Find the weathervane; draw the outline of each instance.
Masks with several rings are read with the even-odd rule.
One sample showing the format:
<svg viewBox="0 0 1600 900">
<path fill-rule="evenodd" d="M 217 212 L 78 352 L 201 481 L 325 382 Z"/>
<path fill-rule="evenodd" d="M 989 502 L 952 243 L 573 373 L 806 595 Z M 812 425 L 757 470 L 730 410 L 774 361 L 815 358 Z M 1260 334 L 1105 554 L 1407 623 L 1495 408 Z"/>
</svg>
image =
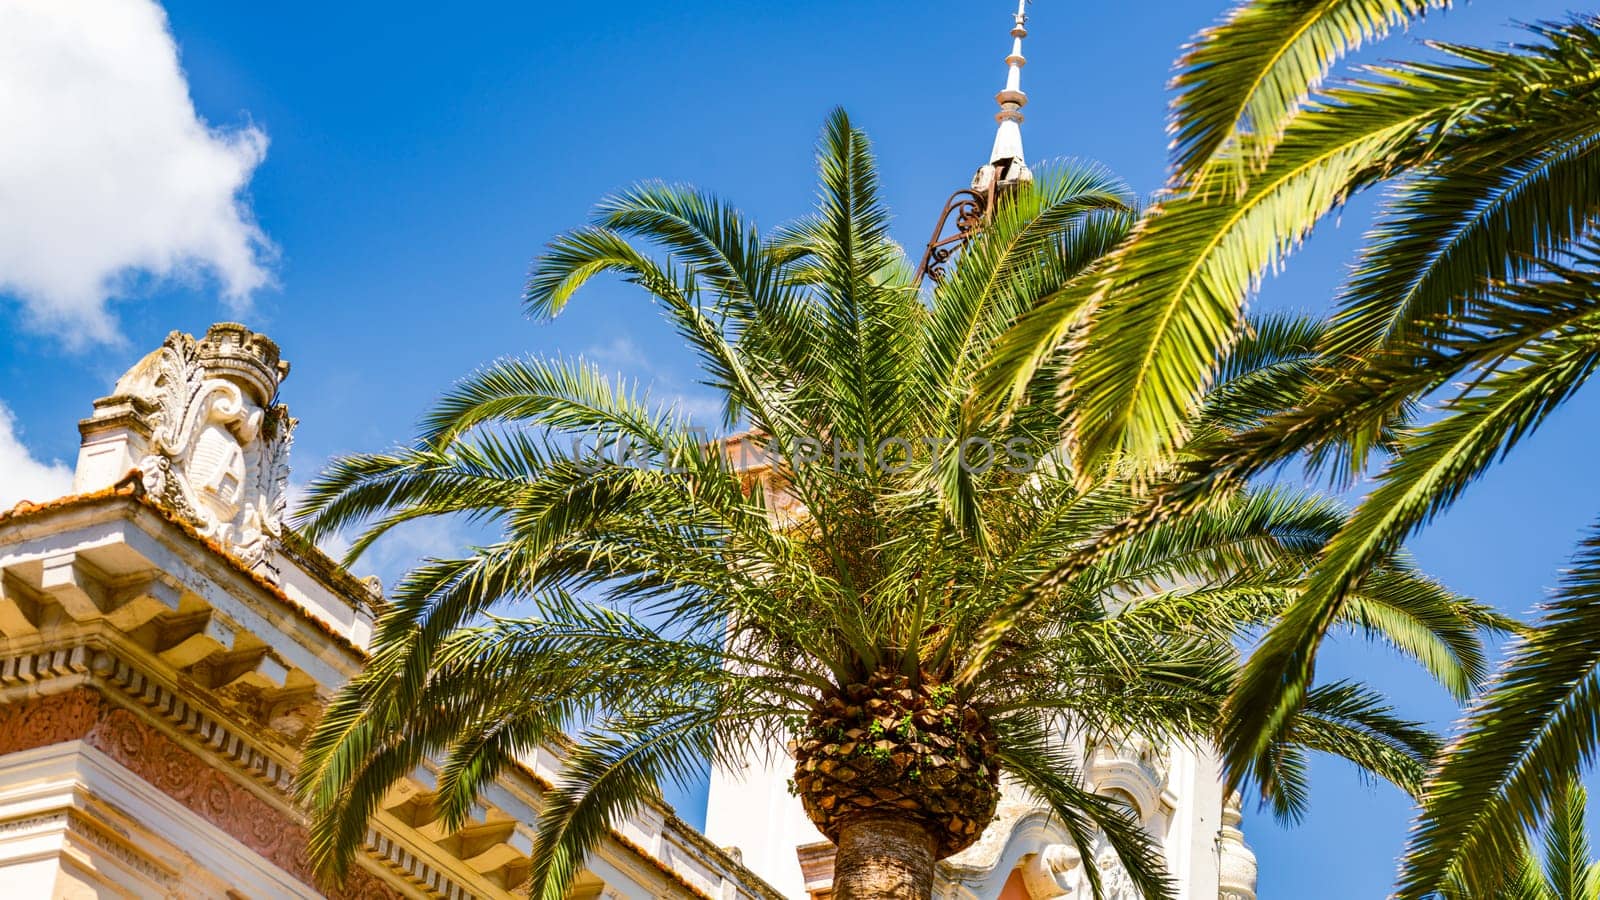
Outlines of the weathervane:
<svg viewBox="0 0 1600 900">
<path fill-rule="evenodd" d="M 969 188 L 959 189 L 952 194 L 939 217 L 918 268 L 916 278 L 919 283 L 925 276 L 936 282 L 942 280 L 946 264 L 976 235 L 1003 195 L 1018 184 L 1031 181 L 1032 175 L 1025 163 L 1020 128 L 1027 99 L 1021 88 L 1021 70 L 1026 61 L 1022 53 L 1022 40 L 1026 35 L 1026 0 L 1019 0 L 1014 18 L 1012 51 L 1006 58 L 1008 73 L 1005 88 L 995 96 L 1001 110 L 996 116 L 998 128 L 988 162 L 978 169 Z M 955 231 L 947 234 L 953 224 Z"/>
</svg>

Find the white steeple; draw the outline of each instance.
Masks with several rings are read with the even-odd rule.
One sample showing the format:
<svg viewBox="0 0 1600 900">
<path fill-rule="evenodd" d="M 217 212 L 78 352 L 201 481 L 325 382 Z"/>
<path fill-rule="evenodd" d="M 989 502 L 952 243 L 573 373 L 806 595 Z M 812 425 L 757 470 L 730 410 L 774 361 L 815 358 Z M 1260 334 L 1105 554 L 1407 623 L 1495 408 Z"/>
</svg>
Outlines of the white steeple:
<svg viewBox="0 0 1600 900">
<path fill-rule="evenodd" d="M 986 186 L 993 178 L 1002 186 L 1032 179 L 1025 162 L 1020 125 L 1024 118 L 1021 111 L 1028 101 L 1021 87 L 1021 71 L 1026 62 L 1022 48 L 1023 38 L 1027 36 L 1026 21 L 1026 0 L 1019 0 L 1011 34 L 1013 38 L 1011 53 L 1006 57 L 1008 72 L 1004 89 L 995 96 L 1001 110 L 996 116 L 998 126 L 988 164 L 979 170 L 974 180 L 975 187 Z"/>
</svg>

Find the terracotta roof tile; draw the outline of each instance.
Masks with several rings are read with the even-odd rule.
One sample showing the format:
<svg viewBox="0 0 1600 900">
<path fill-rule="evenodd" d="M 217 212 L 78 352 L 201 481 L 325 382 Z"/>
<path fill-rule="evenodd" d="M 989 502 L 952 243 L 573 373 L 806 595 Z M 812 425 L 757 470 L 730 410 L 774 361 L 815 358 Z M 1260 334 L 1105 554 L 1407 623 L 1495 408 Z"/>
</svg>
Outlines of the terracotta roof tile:
<svg viewBox="0 0 1600 900">
<path fill-rule="evenodd" d="M 364 660 L 367 652 L 333 625 L 314 615 L 301 604 L 293 600 L 275 584 L 214 541 L 200 534 L 198 530 L 146 495 L 138 471 L 126 473 L 114 486 L 96 491 L 67 495 L 47 502 L 37 503 L 24 500 L 0 515 L 0 525 L 26 520 L 52 511 L 90 505 L 120 497 L 137 503 L 151 510 L 195 541 L 206 547 L 260 587 L 299 613 L 308 621 L 344 647 L 355 652 Z"/>
<path fill-rule="evenodd" d="M 704 900 L 716 900 L 712 896 L 685 878 L 649 852 L 632 841 L 615 828 L 611 832 L 613 838 L 621 845 L 639 856 L 666 875 L 671 879 L 688 890 L 691 894 Z"/>
</svg>

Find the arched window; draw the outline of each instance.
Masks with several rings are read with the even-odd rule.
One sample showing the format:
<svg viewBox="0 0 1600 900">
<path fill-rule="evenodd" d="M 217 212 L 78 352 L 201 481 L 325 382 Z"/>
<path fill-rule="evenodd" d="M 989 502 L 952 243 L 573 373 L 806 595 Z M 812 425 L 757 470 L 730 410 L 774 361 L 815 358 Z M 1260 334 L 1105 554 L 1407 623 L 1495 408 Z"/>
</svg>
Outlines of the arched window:
<svg viewBox="0 0 1600 900">
<path fill-rule="evenodd" d="M 1111 787 L 1099 791 L 1101 795 L 1122 805 L 1128 809 L 1131 814 L 1137 821 L 1144 822 L 1147 817 L 1147 811 L 1141 808 L 1140 801 L 1127 791 L 1117 787 Z"/>
</svg>

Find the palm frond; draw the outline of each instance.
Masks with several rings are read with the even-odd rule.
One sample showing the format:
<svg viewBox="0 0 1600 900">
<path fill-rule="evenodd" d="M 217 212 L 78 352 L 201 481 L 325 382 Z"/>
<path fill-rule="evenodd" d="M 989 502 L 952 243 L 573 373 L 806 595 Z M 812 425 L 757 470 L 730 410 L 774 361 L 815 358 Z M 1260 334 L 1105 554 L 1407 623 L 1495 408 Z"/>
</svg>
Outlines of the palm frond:
<svg viewBox="0 0 1600 900">
<path fill-rule="evenodd" d="M 718 756 L 718 737 L 725 737 L 733 720 L 728 710 L 715 707 L 701 709 L 689 708 L 645 722 L 611 721 L 612 733 L 593 733 L 564 760 L 562 777 L 555 790 L 546 794 L 532 856 L 530 895 L 546 900 L 563 900 L 574 877 L 580 872 L 590 851 L 609 833 L 612 824 L 658 796 L 658 784 L 666 778 L 687 785 L 698 775 L 702 761 Z"/>
<path fill-rule="evenodd" d="M 1428 347 L 1443 325 L 1457 316 L 1473 314 L 1475 305 L 1488 301 L 1497 284 L 1522 280 L 1534 273 L 1537 260 L 1553 258 L 1592 228 L 1590 213 L 1600 202 L 1600 134 L 1580 119 L 1573 133 L 1552 143 L 1532 144 L 1521 134 L 1513 145 L 1489 152 L 1479 146 L 1423 170 L 1399 184 L 1362 252 L 1362 257 L 1340 303 L 1330 353 L 1353 353 L 1376 346 L 1415 342 Z"/>
<path fill-rule="evenodd" d="M 1561 802 L 1568 784 L 1549 773 L 1577 771 L 1593 759 L 1600 740 L 1600 602 L 1600 536 L 1592 532 L 1531 634 L 1513 644 L 1506 667 L 1467 713 L 1439 766 L 1425 784 L 1423 809 L 1407 846 L 1396 897 L 1420 900 L 1457 877 L 1473 888 L 1492 883 L 1498 873 L 1516 865 L 1526 833 Z"/>
<path fill-rule="evenodd" d="M 1164 198 L 1146 215 L 1132 239 L 1117 251 L 1097 293 L 1070 380 L 1080 470 L 1097 471 L 1097 465 L 1125 456 L 1146 467 L 1164 458 L 1180 443 L 1217 362 L 1237 338 L 1240 310 L 1264 273 L 1284 260 L 1321 218 L 1354 193 L 1407 166 L 1421 165 L 1438 155 L 1441 142 L 1475 122 L 1510 117 L 1534 95 L 1582 93 L 1600 81 L 1600 67 L 1578 51 L 1600 57 L 1600 45 L 1575 40 L 1559 44 L 1550 39 L 1536 46 L 1500 51 L 1441 46 L 1455 61 L 1438 64 L 1415 63 L 1374 70 L 1374 76 L 1326 92 L 1295 116 L 1261 170 L 1237 197 L 1215 198 L 1184 189 Z M 1051 323 L 1042 323 L 1014 339 L 1033 344 Z"/>
<path fill-rule="evenodd" d="M 1579 778 L 1571 778 L 1565 786 L 1565 792 L 1555 800 L 1553 814 L 1545 824 L 1543 840 L 1543 858 L 1545 879 L 1555 897 L 1565 900 L 1592 900 L 1595 888 L 1593 874 L 1595 868 L 1587 833 L 1587 794 Z"/>
<path fill-rule="evenodd" d="M 1253 758 L 1301 699 L 1312 676 L 1316 647 L 1342 610 L 1345 596 L 1367 567 L 1455 500 L 1471 481 L 1544 421 L 1600 364 L 1600 334 L 1579 328 L 1529 349 L 1510 366 L 1494 371 L 1445 404 L 1443 418 L 1402 439 L 1399 454 L 1383 474 L 1376 488 L 1332 542 L 1309 579 L 1305 596 L 1289 610 L 1250 659 L 1229 707 L 1229 717 L 1222 733 L 1230 777 L 1236 783 L 1256 773 Z M 1544 282 L 1522 287 L 1522 298 L 1534 304 L 1552 285 Z M 1570 270 L 1553 270 L 1571 286 L 1586 284 L 1592 276 Z"/>
<path fill-rule="evenodd" d="M 1205 180 L 1201 173 L 1225 149 L 1240 151 L 1227 155 L 1234 168 L 1264 160 L 1280 140 L 1289 122 L 1342 57 L 1369 41 L 1383 38 L 1393 29 L 1420 18 L 1428 11 L 1449 6 L 1449 0 L 1245 0 L 1234 5 L 1218 24 L 1205 28 L 1183 49 L 1171 87 L 1178 92 L 1172 106 L 1168 130 L 1173 134 L 1174 176 L 1178 181 Z M 1247 181 L 1249 171 L 1217 173 Z"/>
</svg>

